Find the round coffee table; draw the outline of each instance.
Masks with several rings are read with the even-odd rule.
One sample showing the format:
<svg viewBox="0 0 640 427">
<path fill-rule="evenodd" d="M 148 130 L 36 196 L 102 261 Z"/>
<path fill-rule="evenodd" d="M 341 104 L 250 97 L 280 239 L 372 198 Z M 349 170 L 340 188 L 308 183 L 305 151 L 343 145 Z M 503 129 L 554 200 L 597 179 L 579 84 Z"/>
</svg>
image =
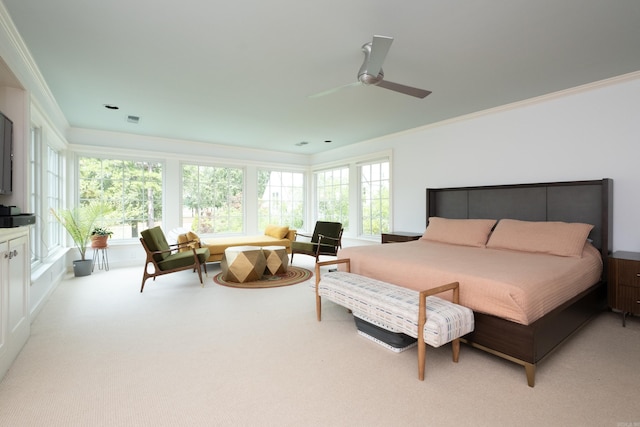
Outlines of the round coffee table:
<svg viewBox="0 0 640 427">
<path fill-rule="evenodd" d="M 256 281 L 261 279 L 264 274 L 267 262 L 262 248 L 254 246 L 234 246 L 226 249 L 220 263 L 222 272 L 222 278 L 227 281 L 240 283 Z"/>
<path fill-rule="evenodd" d="M 266 246 L 262 247 L 266 260 L 266 271 L 272 275 L 283 274 L 287 272 L 288 264 L 288 255 L 285 246 Z"/>
</svg>

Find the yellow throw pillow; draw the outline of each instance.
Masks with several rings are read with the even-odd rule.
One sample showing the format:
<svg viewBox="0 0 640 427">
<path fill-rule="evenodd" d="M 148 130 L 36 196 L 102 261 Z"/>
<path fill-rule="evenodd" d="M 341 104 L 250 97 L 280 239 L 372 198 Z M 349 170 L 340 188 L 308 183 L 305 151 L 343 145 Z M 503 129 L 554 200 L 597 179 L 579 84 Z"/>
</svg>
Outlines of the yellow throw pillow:
<svg viewBox="0 0 640 427">
<path fill-rule="evenodd" d="M 268 225 L 265 230 L 265 235 L 279 239 L 282 239 L 286 237 L 289 231 L 289 227 L 287 226 Z"/>
<path fill-rule="evenodd" d="M 196 248 L 200 246 L 200 240 L 198 235 L 190 231 L 186 233 L 178 235 L 177 242 L 179 244 L 183 244 L 189 242 L 193 242 L 189 245 L 180 246 L 179 251 L 181 252 L 188 251 L 190 247 L 196 247 Z"/>
<path fill-rule="evenodd" d="M 200 243 L 200 239 L 198 235 L 195 233 L 191 231 L 187 232 L 186 236 L 189 242 L 190 241 L 194 241 L 198 243 Z"/>
<path fill-rule="evenodd" d="M 179 234 L 177 238 L 177 242 L 180 246 L 181 245 L 185 243 L 189 240 L 187 236 L 187 234 Z M 186 245 L 179 247 L 179 251 L 182 252 L 187 251 L 188 249 Z"/>
</svg>

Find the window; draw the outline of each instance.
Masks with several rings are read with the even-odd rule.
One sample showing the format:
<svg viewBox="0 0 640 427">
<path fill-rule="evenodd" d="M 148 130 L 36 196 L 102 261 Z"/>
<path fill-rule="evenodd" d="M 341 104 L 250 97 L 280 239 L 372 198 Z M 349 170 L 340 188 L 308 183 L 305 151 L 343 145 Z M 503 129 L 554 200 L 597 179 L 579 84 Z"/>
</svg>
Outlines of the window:
<svg viewBox="0 0 640 427">
<path fill-rule="evenodd" d="M 304 174 L 297 172 L 287 172 L 279 171 L 259 170 L 257 175 L 258 177 L 258 228 L 262 230 L 269 224 L 286 225 L 297 230 L 304 227 Z"/>
<path fill-rule="evenodd" d="M 36 216 L 37 220 L 30 230 L 31 263 L 33 268 L 40 263 L 50 255 L 52 250 L 60 246 L 63 234 L 60 226 L 49 212 L 51 208 L 58 210 L 61 206 L 61 191 L 63 183 L 62 170 L 62 159 L 58 150 L 50 145 L 46 145 L 43 140 L 43 129 L 33 124 L 30 131 L 29 168 L 30 175 L 29 184 L 29 208 Z"/>
<path fill-rule="evenodd" d="M 239 233 L 243 231 L 244 174 L 243 169 L 237 168 L 194 165 L 185 164 L 182 168 L 182 226 L 197 233 Z"/>
<path fill-rule="evenodd" d="M 317 220 L 341 222 L 345 231 L 348 230 L 349 216 L 349 167 L 343 167 L 335 169 L 315 172 L 317 207 Z"/>
<path fill-rule="evenodd" d="M 389 231 L 390 215 L 390 186 L 389 161 L 383 161 L 381 162 L 362 164 L 360 166 L 361 207 L 362 213 L 361 235 L 365 236 L 378 236 L 380 233 Z"/>
<path fill-rule="evenodd" d="M 37 216 L 43 211 L 41 198 L 38 196 L 42 194 L 42 173 L 43 169 L 42 162 L 42 153 L 40 149 L 41 133 L 41 129 L 37 127 L 32 127 L 30 135 L 30 169 L 30 208 Z M 43 224 L 38 220 L 30 229 L 31 262 L 36 263 L 42 260 L 45 249 L 43 243 L 39 238 L 43 233 Z"/>
<path fill-rule="evenodd" d="M 46 177 L 47 193 L 47 204 L 46 211 L 48 212 L 50 209 L 59 210 L 62 205 L 61 189 L 63 184 L 62 169 L 62 159 L 59 152 L 49 146 L 47 149 L 47 172 Z M 62 238 L 62 230 L 59 224 L 52 215 L 48 214 L 46 217 L 48 218 L 47 226 L 47 237 L 46 244 L 49 249 L 61 246 Z"/>
<path fill-rule="evenodd" d="M 114 233 L 112 239 L 126 239 L 138 237 L 140 231 L 160 224 L 162 219 L 162 167 L 160 163 L 141 160 L 129 160 L 107 159 L 88 157 L 80 157 L 78 170 L 79 180 L 79 203 L 84 204 L 97 201 L 113 206 L 113 211 L 99 220 L 97 225 L 110 229 Z"/>
</svg>

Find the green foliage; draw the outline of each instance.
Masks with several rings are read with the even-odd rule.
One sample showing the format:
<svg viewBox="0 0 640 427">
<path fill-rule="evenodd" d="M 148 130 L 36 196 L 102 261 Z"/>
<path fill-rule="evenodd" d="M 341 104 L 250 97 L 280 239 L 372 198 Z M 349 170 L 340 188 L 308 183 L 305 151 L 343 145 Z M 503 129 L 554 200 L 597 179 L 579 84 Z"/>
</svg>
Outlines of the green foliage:
<svg viewBox="0 0 640 427">
<path fill-rule="evenodd" d="M 100 216 L 109 212 L 111 208 L 107 205 L 100 203 L 94 202 L 75 208 L 56 211 L 51 209 L 52 214 L 61 225 L 67 230 L 80 254 L 81 259 L 85 261 L 86 248 L 96 221 Z"/>
<path fill-rule="evenodd" d="M 241 232 L 243 228 L 243 205 L 244 173 L 241 168 L 218 167 L 197 165 L 184 165 L 182 179 L 183 209 L 190 212 L 186 217 L 191 218 L 191 229 L 197 233 Z"/>
<path fill-rule="evenodd" d="M 94 227 L 91 233 L 91 236 L 107 236 L 111 237 L 114 233 L 112 231 L 106 228 L 102 227 Z"/>
<path fill-rule="evenodd" d="M 79 172 L 80 200 L 85 201 L 100 200 L 112 206 L 113 215 L 110 223 L 101 225 L 107 225 L 116 230 L 116 234 L 119 238 L 134 237 L 138 236 L 138 229 L 153 226 L 162 219 L 162 167 L 161 163 L 128 160 L 106 159 L 87 157 L 80 157 L 79 162 Z"/>
</svg>

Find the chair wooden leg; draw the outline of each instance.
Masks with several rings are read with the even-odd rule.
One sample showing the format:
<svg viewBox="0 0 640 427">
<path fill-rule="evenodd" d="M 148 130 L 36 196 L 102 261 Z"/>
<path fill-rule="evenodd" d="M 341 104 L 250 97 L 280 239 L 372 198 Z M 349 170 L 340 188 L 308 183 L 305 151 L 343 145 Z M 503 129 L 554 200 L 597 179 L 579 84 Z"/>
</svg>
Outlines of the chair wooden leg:
<svg viewBox="0 0 640 427">
<path fill-rule="evenodd" d="M 204 287 L 204 285 L 202 277 L 202 273 L 200 265 L 198 265 L 197 268 L 198 275 L 201 283 L 202 287 Z"/>
<path fill-rule="evenodd" d="M 145 270 L 145 273 L 143 275 L 142 283 L 140 291 L 140 293 L 142 293 L 144 288 L 145 283 L 148 277 L 148 276 Z"/>
<path fill-rule="evenodd" d="M 316 304 L 317 320 L 320 321 L 321 321 L 321 297 L 318 295 L 316 295 Z"/>
<path fill-rule="evenodd" d="M 319 294 L 320 272 L 320 267 L 316 262 L 315 269 L 315 286 L 316 302 L 316 306 L 317 320 L 321 322 L 321 297 Z"/>
</svg>

